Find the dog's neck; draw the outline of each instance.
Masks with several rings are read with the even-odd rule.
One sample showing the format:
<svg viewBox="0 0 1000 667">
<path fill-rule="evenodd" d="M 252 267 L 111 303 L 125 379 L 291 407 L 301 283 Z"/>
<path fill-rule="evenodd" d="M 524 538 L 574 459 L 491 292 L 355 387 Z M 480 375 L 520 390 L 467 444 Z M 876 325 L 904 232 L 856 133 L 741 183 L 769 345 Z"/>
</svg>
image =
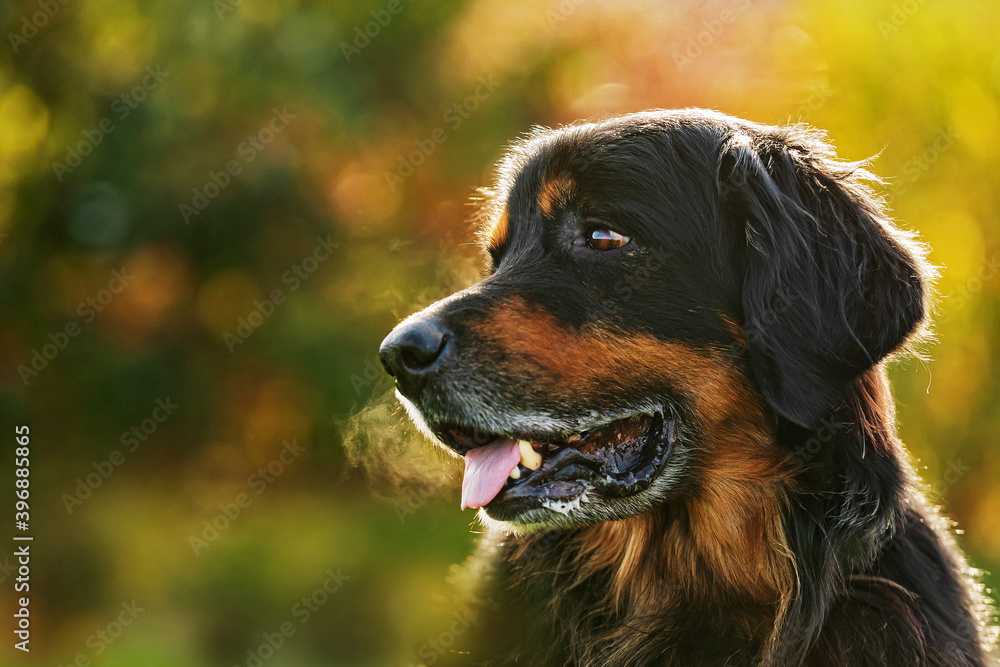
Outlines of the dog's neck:
<svg viewBox="0 0 1000 667">
<path fill-rule="evenodd" d="M 647 633 L 639 637 L 632 627 L 657 628 L 664 637 L 719 637 L 719 650 L 767 657 L 775 649 L 778 632 L 802 632 L 803 644 L 822 629 L 825 602 L 840 582 L 838 577 L 869 564 L 890 534 L 900 508 L 905 474 L 893 425 L 893 408 L 883 369 L 876 367 L 853 382 L 842 407 L 813 432 L 773 420 L 768 428 L 755 416 L 714 435 L 725 439 L 711 445 L 712 463 L 704 469 L 718 475 L 654 511 L 627 519 L 566 531 L 503 538 L 499 543 L 503 584 L 524 613 L 550 617 L 527 624 L 547 629 L 538 642 L 553 647 L 552 627 L 567 635 L 558 641 L 609 662 L 649 646 Z M 833 492 L 832 480 L 808 479 L 819 457 L 832 457 L 839 468 L 854 467 L 857 480 L 879 475 L 878 484 L 860 485 L 849 496 Z M 797 561 L 793 554 L 818 553 L 809 544 L 850 544 L 849 549 L 813 562 Z M 798 488 L 829 489 L 832 494 L 798 494 Z M 601 617 L 579 617 L 584 610 L 602 610 Z M 849 533 L 851 539 L 829 539 L 837 533 Z M 774 622 L 761 626 L 762 613 Z M 674 643 L 678 657 L 687 652 Z"/>
</svg>

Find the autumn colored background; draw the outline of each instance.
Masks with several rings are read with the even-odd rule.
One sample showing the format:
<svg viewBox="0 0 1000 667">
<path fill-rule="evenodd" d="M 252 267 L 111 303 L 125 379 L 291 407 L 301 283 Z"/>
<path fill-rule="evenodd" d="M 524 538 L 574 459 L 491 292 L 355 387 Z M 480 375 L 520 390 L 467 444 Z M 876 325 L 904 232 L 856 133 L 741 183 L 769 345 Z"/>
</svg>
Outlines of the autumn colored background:
<svg viewBox="0 0 1000 667">
<path fill-rule="evenodd" d="M 992 586 L 1000 581 L 1000 223 L 1000 14 L 991 2 L 722 0 L 707 2 L 602 1 L 256 0 L 26 0 L 0 6 L 0 480 L 0 608 L 8 629 L 13 611 L 13 443 L 16 424 L 31 428 L 32 654 L 25 658 L 4 629 L 0 663 L 13 664 L 140 666 L 371 666 L 431 664 L 466 620 L 452 616 L 448 570 L 472 549 L 471 513 L 459 513 L 455 483 L 427 486 L 419 474 L 440 464 L 404 442 L 408 433 L 385 404 L 376 346 L 400 317 L 475 279 L 479 256 L 467 221 L 473 188 L 484 185 L 505 144 L 531 127 L 654 107 L 703 106 L 768 123 L 804 121 L 826 129 L 844 158 L 873 157 L 897 220 L 922 234 L 942 270 L 935 342 L 925 349 L 931 361 L 906 361 L 893 369 L 901 432 L 928 486 L 964 531 L 959 540 Z M 367 405 L 369 422 L 348 419 Z"/>
</svg>

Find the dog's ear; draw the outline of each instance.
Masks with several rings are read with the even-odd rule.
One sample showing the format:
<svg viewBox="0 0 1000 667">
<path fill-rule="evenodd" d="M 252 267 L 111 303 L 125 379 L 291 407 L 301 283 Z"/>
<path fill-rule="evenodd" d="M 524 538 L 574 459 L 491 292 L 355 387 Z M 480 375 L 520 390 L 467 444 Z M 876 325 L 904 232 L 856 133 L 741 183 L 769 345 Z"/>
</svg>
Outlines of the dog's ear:
<svg viewBox="0 0 1000 667">
<path fill-rule="evenodd" d="M 735 134 L 725 143 L 718 165 L 718 185 L 725 224 L 737 235 L 737 251 L 742 278 L 742 308 L 751 369 L 767 401 L 781 416 L 809 429 L 840 404 L 849 381 L 900 347 L 924 320 L 928 268 L 914 239 L 893 226 L 863 181 L 875 178 L 859 165 L 837 161 L 830 147 L 815 134 L 802 129 L 776 128 L 756 135 Z"/>
</svg>

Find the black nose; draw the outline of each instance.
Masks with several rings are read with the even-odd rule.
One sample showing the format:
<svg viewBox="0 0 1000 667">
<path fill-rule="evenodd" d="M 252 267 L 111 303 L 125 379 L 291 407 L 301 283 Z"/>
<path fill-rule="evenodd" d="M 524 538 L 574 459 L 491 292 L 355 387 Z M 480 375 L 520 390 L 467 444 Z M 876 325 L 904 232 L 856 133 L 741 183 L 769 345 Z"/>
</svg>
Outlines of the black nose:
<svg viewBox="0 0 1000 667">
<path fill-rule="evenodd" d="M 448 330 L 435 318 L 426 318 L 403 323 L 395 328 L 383 341 L 380 347 L 380 359 L 387 372 L 396 378 L 397 386 L 403 394 L 410 398 L 415 398 L 423 388 L 431 372 L 437 367 L 439 359 L 443 356 L 449 340 Z"/>
</svg>

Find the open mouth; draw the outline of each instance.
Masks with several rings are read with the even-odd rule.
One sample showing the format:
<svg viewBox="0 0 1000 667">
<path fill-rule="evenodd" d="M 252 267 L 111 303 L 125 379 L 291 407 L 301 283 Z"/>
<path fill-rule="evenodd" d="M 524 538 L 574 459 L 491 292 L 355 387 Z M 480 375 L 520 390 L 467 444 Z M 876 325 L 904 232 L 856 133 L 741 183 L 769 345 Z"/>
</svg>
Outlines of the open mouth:
<svg viewBox="0 0 1000 667">
<path fill-rule="evenodd" d="M 511 515 L 541 506 L 566 515 L 588 500 L 588 492 L 597 491 L 606 496 L 628 496 L 645 489 L 670 455 L 676 435 L 675 419 L 665 419 L 662 412 L 633 414 L 563 438 L 542 437 L 513 433 L 489 433 L 461 426 L 442 426 L 436 429 L 443 441 L 465 457 L 466 467 L 463 483 L 462 508 L 475 507 L 503 508 L 502 515 Z"/>
</svg>

